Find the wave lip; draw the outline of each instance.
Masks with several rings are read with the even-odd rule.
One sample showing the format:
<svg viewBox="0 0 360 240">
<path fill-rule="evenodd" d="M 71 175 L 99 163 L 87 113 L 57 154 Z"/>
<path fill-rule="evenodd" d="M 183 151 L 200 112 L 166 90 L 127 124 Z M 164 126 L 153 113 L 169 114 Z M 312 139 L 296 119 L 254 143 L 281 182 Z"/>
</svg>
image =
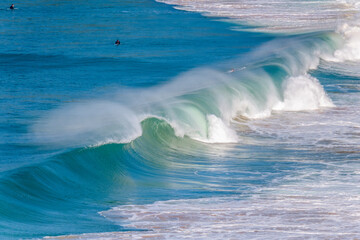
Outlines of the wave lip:
<svg viewBox="0 0 360 240">
<path fill-rule="evenodd" d="M 118 103 L 111 101 L 92 101 L 88 102 L 72 104 L 52 111 L 42 118 L 32 127 L 32 131 L 37 142 L 42 144 L 76 146 L 99 144 L 99 142 L 110 143 L 110 142 L 125 143 L 130 141 L 140 136 L 142 131 L 139 119 L 131 110 Z"/>
<path fill-rule="evenodd" d="M 124 89 L 103 100 L 84 101 L 66 105 L 58 109 L 51 111 L 34 125 L 32 129 L 35 140 L 39 143 L 50 145 L 78 147 L 87 146 L 97 146 L 109 143 L 127 143 L 141 136 L 145 130 L 142 126 L 142 122 L 150 118 L 156 118 L 165 121 L 171 125 L 177 137 L 187 137 L 207 143 L 235 143 L 240 141 L 240 135 L 233 126 L 235 119 L 239 118 L 253 119 L 270 117 L 274 111 L 295 111 L 314 110 L 335 106 L 332 102 L 317 79 L 311 76 L 306 72 L 317 67 L 321 56 L 332 53 L 334 43 L 333 34 L 321 33 L 316 35 L 275 40 L 260 47 L 246 56 L 228 62 L 221 67 L 198 68 L 182 74 L 163 85 L 140 89 Z M 290 43 L 284 47 L 285 41 Z M 155 127 L 151 131 L 158 131 Z M 235 69 L 229 72 L 229 68 Z"/>
</svg>

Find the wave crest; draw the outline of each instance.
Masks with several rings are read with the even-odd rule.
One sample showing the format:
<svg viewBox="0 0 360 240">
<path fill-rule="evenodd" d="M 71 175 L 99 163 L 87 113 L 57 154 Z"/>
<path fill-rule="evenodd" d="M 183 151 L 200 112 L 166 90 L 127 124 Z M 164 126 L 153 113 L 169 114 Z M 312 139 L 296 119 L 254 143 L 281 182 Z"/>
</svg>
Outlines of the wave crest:
<svg viewBox="0 0 360 240">
<path fill-rule="evenodd" d="M 150 118 L 156 118 L 168 122 L 178 137 L 186 136 L 199 141 L 211 143 L 226 143 L 239 141 L 238 134 L 231 126 L 239 116 L 249 119 L 269 117 L 273 111 L 291 111 L 314 110 L 321 108 L 334 106 L 317 79 L 307 74 L 308 70 L 316 68 L 319 62 L 320 56 L 331 53 L 334 44 L 330 34 L 322 33 L 308 37 L 295 37 L 288 39 L 281 39 L 268 43 L 248 55 L 216 67 L 195 69 L 181 75 L 164 85 L 141 89 L 122 90 L 107 100 L 94 100 L 71 104 L 50 112 L 36 123 L 33 127 L 34 136 L 41 143 L 70 146 L 99 145 L 110 143 L 124 143 L 129 142 L 142 135 L 145 130 L 141 123 Z M 290 43 L 284 47 L 285 41 Z"/>
</svg>

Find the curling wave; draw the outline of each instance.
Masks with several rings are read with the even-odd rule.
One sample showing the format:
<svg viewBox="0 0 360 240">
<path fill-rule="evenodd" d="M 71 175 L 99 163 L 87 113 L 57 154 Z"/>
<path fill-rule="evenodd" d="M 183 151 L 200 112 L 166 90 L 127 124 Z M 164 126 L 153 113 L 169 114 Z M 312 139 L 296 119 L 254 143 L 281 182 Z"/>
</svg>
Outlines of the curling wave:
<svg viewBox="0 0 360 240">
<path fill-rule="evenodd" d="M 0 210 L 0 227 L 5 230 L 0 235 L 7 238 L 20 237 L 31 232 L 34 223 L 40 223 L 36 230 L 42 235 L 26 236 L 35 238 L 50 234 L 71 233 L 83 233 L 88 228 L 95 228 L 99 231 L 108 231 L 121 230 L 121 227 L 113 225 L 99 216 L 88 219 L 81 211 L 97 213 L 101 209 L 107 208 L 107 199 L 114 199 L 113 195 L 130 197 L 130 194 L 138 194 L 136 190 L 149 182 L 149 178 L 154 179 L 160 179 L 158 184 L 164 184 L 163 178 L 172 179 L 182 173 L 174 165 L 174 159 L 170 157 L 164 158 L 159 156 L 176 156 L 180 154 L 190 154 L 194 157 L 197 153 L 197 142 L 187 138 L 176 137 L 174 130 L 166 121 L 153 118 L 148 118 L 140 123 L 143 130 L 142 137 L 127 144 L 108 144 L 100 146 L 74 149 L 68 152 L 56 155 L 39 164 L 35 164 L 10 171 L 0 179 L 0 192 L 5 193 L 0 196 L 1 205 Z M 85 227 L 80 229 L 77 224 L 69 226 L 69 215 L 74 222 Z M 169 175 L 167 171 L 170 165 L 173 175 Z M 198 150 L 203 146 L 198 145 Z"/>
<path fill-rule="evenodd" d="M 165 85 L 144 89 L 134 89 L 120 90 L 110 97 L 100 100 L 84 101 L 80 103 L 70 104 L 49 113 L 37 122 L 32 128 L 35 138 L 40 143 L 77 147 L 98 145 L 110 143 L 127 143 L 142 135 L 144 130 L 140 123 L 149 118 L 155 118 L 165 121 L 172 126 L 177 136 L 182 137 L 186 136 L 199 141 L 213 143 L 223 143 L 238 142 L 240 133 L 236 132 L 233 127 L 235 117 L 250 119 L 268 117 L 275 111 L 305 111 L 334 106 L 317 79 L 310 75 L 308 71 L 317 67 L 322 56 L 331 56 L 338 46 L 338 35 L 331 33 L 318 33 L 310 36 L 287 37 L 270 42 L 250 54 L 217 66 L 195 69 L 177 77 Z"/>
</svg>

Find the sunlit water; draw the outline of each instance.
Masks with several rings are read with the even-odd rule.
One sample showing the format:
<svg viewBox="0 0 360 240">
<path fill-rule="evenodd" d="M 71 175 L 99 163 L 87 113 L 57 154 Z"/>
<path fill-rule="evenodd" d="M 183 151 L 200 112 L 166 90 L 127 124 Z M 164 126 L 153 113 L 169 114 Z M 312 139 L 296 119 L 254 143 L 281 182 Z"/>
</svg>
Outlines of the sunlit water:
<svg viewBox="0 0 360 240">
<path fill-rule="evenodd" d="M 0 50 L 1 113 L 0 126 L 0 230 L 1 238 L 141 239 L 356 239 L 360 237 L 359 195 L 360 157 L 360 67 L 360 28 L 357 22 L 359 4 L 354 1 L 178 1 L 98 1 L 76 2 L 62 1 L 48 1 L 18 2 L 15 10 L 2 8 Z M 122 42 L 119 46 L 113 45 L 117 38 Z"/>
</svg>

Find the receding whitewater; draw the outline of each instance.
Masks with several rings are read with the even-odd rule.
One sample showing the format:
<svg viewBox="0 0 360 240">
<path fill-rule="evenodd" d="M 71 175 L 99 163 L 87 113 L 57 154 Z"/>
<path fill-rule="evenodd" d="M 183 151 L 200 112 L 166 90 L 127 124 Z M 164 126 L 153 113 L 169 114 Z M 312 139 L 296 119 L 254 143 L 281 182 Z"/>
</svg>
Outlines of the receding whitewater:
<svg viewBox="0 0 360 240">
<path fill-rule="evenodd" d="M 359 2 L 350 0 L 297 1 L 281 0 L 274 1 L 214 0 L 190 1 L 180 0 L 98 1 L 45 1 L 17 2 L 13 11 L 1 5 L 0 72 L 0 239 L 302 239 L 360 239 L 360 87 L 360 47 Z M 113 43 L 118 39 L 122 42 L 118 47 Z"/>
</svg>

